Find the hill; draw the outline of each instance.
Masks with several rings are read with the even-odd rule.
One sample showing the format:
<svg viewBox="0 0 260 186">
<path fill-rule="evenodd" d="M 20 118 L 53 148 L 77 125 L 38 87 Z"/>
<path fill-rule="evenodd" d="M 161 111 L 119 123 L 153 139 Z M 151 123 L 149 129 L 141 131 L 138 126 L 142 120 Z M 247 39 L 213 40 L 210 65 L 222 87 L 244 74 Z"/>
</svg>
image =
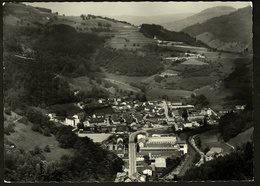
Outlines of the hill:
<svg viewBox="0 0 260 186">
<path fill-rule="evenodd" d="M 210 19 L 203 23 L 198 23 L 188 27 L 184 28 L 183 31 L 191 36 L 195 37 L 208 45 L 213 48 L 221 50 L 239 52 L 244 50 L 248 50 L 249 45 L 252 40 L 252 11 L 251 7 L 245 7 L 231 13 L 227 15 L 224 15 Z"/>
<path fill-rule="evenodd" d="M 186 27 L 199 23 L 202 23 L 209 19 L 223 15 L 229 14 L 231 12 L 235 11 L 236 9 L 232 7 L 228 6 L 216 6 L 218 7 L 209 8 L 204 10 L 199 13 L 193 15 L 177 21 L 172 22 L 172 21 L 167 23 L 161 24 L 164 27 L 169 30 L 174 31 L 180 31 Z"/>
<path fill-rule="evenodd" d="M 113 16 L 109 16 L 119 20 L 126 21 L 132 24 L 136 25 L 140 25 L 145 23 L 148 24 L 157 24 L 161 25 L 164 23 L 168 22 L 177 21 L 185 18 L 194 14 L 195 13 L 178 13 L 176 14 L 167 14 L 163 15 L 149 16 L 141 16 L 127 15 Z"/>
<path fill-rule="evenodd" d="M 148 37 L 149 38 L 154 38 L 156 35 L 157 39 L 171 41 L 183 42 L 189 45 L 194 46 L 206 46 L 206 45 L 200 42 L 197 42 L 196 39 L 182 32 L 169 31 L 163 28 L 162 26 L 153 24 L 142 24 L 140 29 L 139 31 L 144 34 L 144 36 Z"/>
</svg>

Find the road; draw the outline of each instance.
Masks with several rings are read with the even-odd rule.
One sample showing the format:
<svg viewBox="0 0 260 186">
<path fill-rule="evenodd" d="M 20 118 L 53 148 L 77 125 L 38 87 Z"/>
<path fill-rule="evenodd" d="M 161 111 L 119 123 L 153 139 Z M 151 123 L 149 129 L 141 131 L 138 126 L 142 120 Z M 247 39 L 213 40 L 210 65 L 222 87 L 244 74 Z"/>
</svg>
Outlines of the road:
<svg viewBox="0 0 260 186">
<path fill-rule="evenodd" d="M 174 121 L 174 119 L 169 117 L 168 112 L 168 106 L 165 100 L 164 100 L 162 104 L 163 107 L 165 112 L 165 116 L 168 122 L 169 121 Z M 176 132 L 178 129 L 178 127 L 176 123 L 174 122 L 173 122 L 175 129 Z"/>
<path fill-rule="evenodd" d="M 137 172 L 136 165 L 136 145 L 135 140 L 134 140 L 137 134 L 142 133 L 146 133 L 147 137 L 148 135 L 149 134 L 145 131 L 154 130 L 154 128 L 147 128 L 149 129 L 144 129 L 140 131 L 137 131 L 129 135 L 129 145 L 128 149 L 129 153 L 129 177 L 133 175 L 133 174 Z M 159 128 L 155 128 L 158 129 L 163 128 L 165 127 L 157 127 Z"/>
<path fill-rule="evenodd" d="M 204 159 L 205 155 L 195 144 L 195 140 L 194 139 L 197 135 L 198 134 L 195 135 L 190 137 L 189 140 L 190 143 L 194 148 L 200 155 L 201 157 L 199 162 L 195 164 L 197 165 L 195 166 L 199 166 L 204 163 Z"/>
</svg>

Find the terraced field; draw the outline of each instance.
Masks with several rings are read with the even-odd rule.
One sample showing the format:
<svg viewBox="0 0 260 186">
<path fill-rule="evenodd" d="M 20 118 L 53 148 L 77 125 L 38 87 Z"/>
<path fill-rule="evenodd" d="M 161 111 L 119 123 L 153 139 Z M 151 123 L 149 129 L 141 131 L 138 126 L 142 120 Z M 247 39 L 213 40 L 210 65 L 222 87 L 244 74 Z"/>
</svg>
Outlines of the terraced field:
<svg viewBox="0 0 260 186">
<path fill-rule="evenodd" d="M 116 27 L 113 28 L 117 31 L 113 33 L 114 35 L 114 37 L 105 44 L 108 46 L 117 49 L 121 49 L 134 50 L 138 49 L 147 44 L 156 42 L 152 39 L 147 38 L 141 33 L 140 33 L 138 28 L 139 27 L 120 24 Z"/>
</svg>

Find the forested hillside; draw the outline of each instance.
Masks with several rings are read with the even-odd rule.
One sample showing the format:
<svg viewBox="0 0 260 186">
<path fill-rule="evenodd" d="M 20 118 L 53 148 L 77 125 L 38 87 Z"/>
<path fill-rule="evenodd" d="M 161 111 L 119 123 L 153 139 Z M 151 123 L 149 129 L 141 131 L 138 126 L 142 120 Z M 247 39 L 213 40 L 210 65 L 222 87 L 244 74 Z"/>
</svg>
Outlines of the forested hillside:
<svg viewBox="0 0 260 186">
<path fill-rule="evenodd" d="M 226 42 L 238 42 L 249 43 L 252 39 L 252 9 L 251 7 L 248 7 L 239 9 L 238 10 L 227 15 L 225 15 L 218 17 L 213 18 L 203 23 L 198 23 L 194 25 L 184 28 L 183 31 L 184 32 L 194 37 L 205 32 L 208 32 L 213 34 L 214 35 L 214 39 L 219 39 Z"/>
<path fill-rule="evenodd" d="M 144 56 L 146 57 L 141 56 L 125 51 L 118 51 L 107 49 L 102 49 L 96 53 L 94 59 L 93 57 L 94 64 L 102 67 L 106 68 L 108 72 L 109 72 L 130 76 L 147 76 L 152 75 L 164 69 L 158 57 L 156 56 Z"/>
<path fill-rule="evenodd" d="M 231 12 L 235 11 L 236 9 L 232 7 L 228 6 L 216 6 L 218 7 L 214 7 L 206 9 L 198 13 L 180 20 L 172 22 L 172 21 L 167 23 L 161 24 L 164 27 L 169 30 L 174 31 L 180 31 L 185 28 L 192 25 L 199 23 L 202 23 L 212 18 L 217 17 L 223 15 L 229 14 Z"/>
</svg>

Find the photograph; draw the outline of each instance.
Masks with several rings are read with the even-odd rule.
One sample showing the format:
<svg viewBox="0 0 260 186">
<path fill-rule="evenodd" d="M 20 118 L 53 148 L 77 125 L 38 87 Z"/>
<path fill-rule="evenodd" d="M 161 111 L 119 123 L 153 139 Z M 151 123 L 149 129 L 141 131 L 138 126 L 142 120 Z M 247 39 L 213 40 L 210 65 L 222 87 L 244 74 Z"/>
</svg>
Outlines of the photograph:
<svg viewBox="0 0 260 186">
<path fill-rule="evenodd" d="M 2 33 L 3 117 L 3 177 L 3 183 L 83 183 L 174 182 L 254 182 L 255 174 L 254 138 L 253 69 L 253 3 L 249 1 L 184 1 L 102 2 L 21 2 L 2 2 Z"/>
</svg>

